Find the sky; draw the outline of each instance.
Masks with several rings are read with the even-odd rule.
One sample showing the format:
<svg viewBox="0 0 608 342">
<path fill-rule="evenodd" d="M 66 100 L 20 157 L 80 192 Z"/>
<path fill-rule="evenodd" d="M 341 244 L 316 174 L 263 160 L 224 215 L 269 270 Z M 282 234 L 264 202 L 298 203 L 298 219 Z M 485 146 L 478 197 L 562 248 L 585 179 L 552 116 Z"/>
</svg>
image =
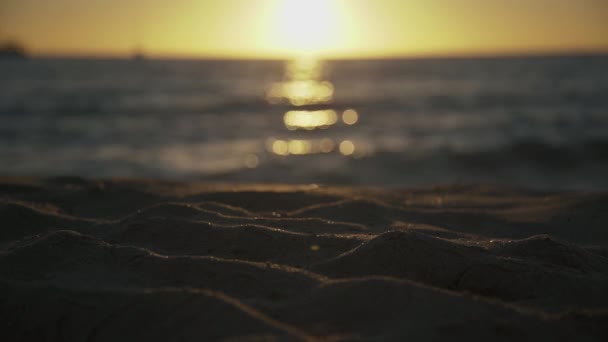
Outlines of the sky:
<svg viewBox="0 0 608 342">
<path fill-rule="evenodd" d="M 17 0 L 0 0 L 0 40 L 18 40 L 34 55 L 88 55 L 129 56 L 139 50 L 150 56 L 177 57 L 280 58 L 302 55 L 342 58 L 392 57 L 431 55 L 529 54 L 571 52 L 608 52 L 608 0 L 318 0 Z"/>
</svg>

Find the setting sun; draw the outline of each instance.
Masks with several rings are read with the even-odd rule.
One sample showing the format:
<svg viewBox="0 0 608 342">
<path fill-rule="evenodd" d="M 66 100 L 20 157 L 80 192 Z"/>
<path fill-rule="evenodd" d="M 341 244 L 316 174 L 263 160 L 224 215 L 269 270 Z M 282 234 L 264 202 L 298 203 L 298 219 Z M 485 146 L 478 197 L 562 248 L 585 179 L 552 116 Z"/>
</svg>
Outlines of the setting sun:
<svg viewBox="0 0 608 342">
<path fill-rule="evenodd" d="M 272 45 L 283 52 L 290 54 L 317 54 L 334 48 L 342 44 L 346 38 L 343 33 L 345 24 L 344 11 L 335 0 L 280 0 L 275 4 L 265 30 L 265 34 L 260 38 L 265 44 Z"/>
<path fill-rule="evenodd" d="M 536 1 L 438 0 L 432 1 L 412 0 L 182 0 L 175 2 L 156 0 L 123 1 L 117 0 L 91 0 L 87 1 L 61 0 L 47 2 L 36 0 L 0 1 L 0 40 L 19 40 L 33 55 L 56 55 L 129 56 L 138 50 L 151 57 L 262 58 L 281 59 L 304 55 L 325 58 L 399 57 L 421 55 L 459 55 L 561 52 L 608 51 L 606 12 L 608 2 L 592 0 L 570 1 L 540 0 Z"/>
</svg>

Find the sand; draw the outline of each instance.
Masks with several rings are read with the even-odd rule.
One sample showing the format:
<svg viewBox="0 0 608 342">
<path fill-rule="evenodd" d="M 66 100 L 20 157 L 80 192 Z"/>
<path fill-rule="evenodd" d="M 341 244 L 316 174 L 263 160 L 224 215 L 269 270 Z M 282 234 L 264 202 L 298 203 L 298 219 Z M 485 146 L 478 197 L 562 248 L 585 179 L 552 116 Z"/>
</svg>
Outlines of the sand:
<svg viewBox="0 0 608 342">
<path fill-rule="evenodd" d="M 317 186 L 233 185 L 132 180 L 112 180 L 1 178 L 0 191 L 0 341 L 137 341 L 278 340 L 505 340 L 600 341 L 608 339 L 608 193 L 556 193 L 487 186 L 452 186 L 403 190 Z"/>
</svg>

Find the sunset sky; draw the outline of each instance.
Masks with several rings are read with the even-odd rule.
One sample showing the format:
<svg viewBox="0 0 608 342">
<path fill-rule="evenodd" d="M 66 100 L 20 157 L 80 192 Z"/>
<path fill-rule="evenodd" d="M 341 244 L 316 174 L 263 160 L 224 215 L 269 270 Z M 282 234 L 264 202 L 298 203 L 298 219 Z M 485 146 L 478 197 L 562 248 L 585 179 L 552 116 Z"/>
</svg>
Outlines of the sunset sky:
<svg viewBox="0 0 608 342">
<path fill-rule="evenodd" d="M 172 0 L 85 0 L 0 0 L 0 40 L 19 40 L 35 55 L 106 55 L 127 56 L 140 49 L 150 56 L 260 58 L 279 58 L 302 54 L 343 58 L 444 55 L 507 54 L 580 51 L 587 52 L 608 51 L 608 0 L 513 0 L 507 1 L 477 0 Z"/>
</svg>

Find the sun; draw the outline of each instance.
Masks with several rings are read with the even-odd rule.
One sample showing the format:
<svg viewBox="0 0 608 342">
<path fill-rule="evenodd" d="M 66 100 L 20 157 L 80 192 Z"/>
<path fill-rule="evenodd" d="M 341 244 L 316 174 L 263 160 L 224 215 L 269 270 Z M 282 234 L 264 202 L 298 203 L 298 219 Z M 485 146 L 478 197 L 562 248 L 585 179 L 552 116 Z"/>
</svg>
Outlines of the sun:
<svg viewBox="0 0 608 342">
<path fill-rule="evenodd" d="M 316 55 L 334 49 L 341 44 L 343 39 L 342 34 L 344 26 L 344 14 L 336 0 L 279 0 L 274 8 L 273 15 L 269 18 L 266 39 L 266 43 L 273 45 L 276 49 L 299 55 Z"/>
</svg>

